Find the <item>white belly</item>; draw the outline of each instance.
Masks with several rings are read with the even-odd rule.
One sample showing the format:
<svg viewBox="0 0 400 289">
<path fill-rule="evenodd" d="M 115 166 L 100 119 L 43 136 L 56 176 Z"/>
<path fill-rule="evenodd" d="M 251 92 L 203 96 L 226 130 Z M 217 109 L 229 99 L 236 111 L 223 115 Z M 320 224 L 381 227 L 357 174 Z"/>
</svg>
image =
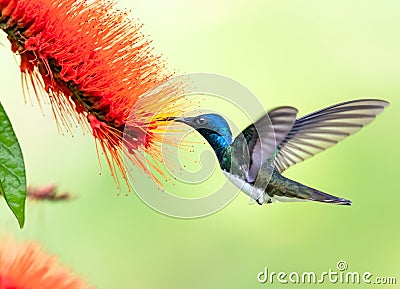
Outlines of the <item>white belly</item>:
<svg viewBox="0 0 400 289">
<path fill-rule="evenodd" d="M 223 171 L 224 174 L 230 182 L 231 182 L 238 188 L 243 192 L 250 197 L 252 201 L 256 201 L 260 204 L 269 203 L 278 201 L 279 202 L 289 202 L 308 201 L 303 199 L 291 198 L 283 196 L 275 196 L 271 198 L 271 197 L 266 194 L 264 190 L 253 186 L 248 183 L 241 178 L 225 171 Z"/>
<path fill-rule="evenodd" d="M 251 185 L 241 178 L 225 171 L 223 171 L 223 172 L 229 181 L 231 182 L 238 188 L 247 195 L 253 200 L 257 201 L 261 204 L 267 202 L 271 199 L 267 194 L 265 194 L 264 190 L 255 187 Z"/>
</svg>

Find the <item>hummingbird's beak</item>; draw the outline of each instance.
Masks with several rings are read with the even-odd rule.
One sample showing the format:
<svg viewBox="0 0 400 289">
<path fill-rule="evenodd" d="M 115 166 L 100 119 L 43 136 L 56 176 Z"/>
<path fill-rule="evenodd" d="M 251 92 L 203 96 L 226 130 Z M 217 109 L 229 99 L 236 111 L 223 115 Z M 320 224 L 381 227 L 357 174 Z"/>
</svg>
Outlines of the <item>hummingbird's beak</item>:
<svg viewBox="0 0 400 289">
<path fill-rule="evenodd" d="M 186 117 L 188 118 L 183 117 L 181 118 L 175 118 L 174 120 L 175 122 L 179 122 L 185 124 L 189 126 L 194 127 L 193 120 L 193 118 L 191 117 Z"/>
<path fill-rule="evenodd" d="M 171 121 L 178 122 L 191 126 L 193 120 L 191 119 L 193 118 L 187 117 L 188 118 L 182 117 L 165 117 L 167 118 L 159 119 L 161 121 Z"/>
<path fill-rule="evenodd" d="M 184 118 L 174 118 L 175 123 L 176 122 L 187 123 L 187 120 Z"/>
<path fill-rule="evenodd" d="M 177 117 L 164 117 L 166 118 L 156 119 L 159 121 L 176 121 Z"/>
</svg>

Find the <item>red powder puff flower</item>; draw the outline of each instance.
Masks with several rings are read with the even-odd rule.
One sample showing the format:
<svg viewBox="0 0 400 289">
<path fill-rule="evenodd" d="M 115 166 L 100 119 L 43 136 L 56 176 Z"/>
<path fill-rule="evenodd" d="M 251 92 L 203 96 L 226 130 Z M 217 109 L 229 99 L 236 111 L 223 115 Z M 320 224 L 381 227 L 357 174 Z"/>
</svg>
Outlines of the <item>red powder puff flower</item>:
<svg viewBox="0 0 400 289">
<path fill-rule="evenodd" d="M 73 275 L 70 271 L 58 265 L 55 258 L 47 255 L 41 251 L 37 244 L 29 243 L 21 245 L 15 243 L 9 240 L 0 240 L 0 289 L 61 289 L 78 289 L 91 288 L 82 280 Z"/>
<path fill-rule="evenodd" d="M 19 55 L 21 59 L 20 68 L 24 85 L 24 94 L 29 94 L 28 88 L 32 88 L 38 100 L 45 95 L 49 96 L 57 123 L 68 126 L 74 123 L 89 124 L 92 133 L 106 156 L 114 177 L 117 168 L 121 169 L 124 179 L 127 173 L 123 170 L 121 154 L 123 132 L 133 108 L 136 105 L 133 119 L 129 118 L 129 132 L 128 145 L 131 155 L 131 161 L 147 171 L 142 154 L 135 153 L 140 149 L 149 154 L 153 159 L 157 159 L 157 134 L 163 133 L 161 120 L 179 113 L 188 105 L 182 98 L 182 90 L 181 86 L 169 87 L 148 99 L 142 95 L 171 77 L 160 57 L 154 54 L 149 41 L 141 32 L 141 25 L 127 17 L 126 13 L 115 8 L 113 3 L 102 1 L 66 0 L 0 0 L 0 28 L 5 31 L 13 52 Z M 176 97 L 171 100 L 171 90 L 176 90 Z"/>
</svg>

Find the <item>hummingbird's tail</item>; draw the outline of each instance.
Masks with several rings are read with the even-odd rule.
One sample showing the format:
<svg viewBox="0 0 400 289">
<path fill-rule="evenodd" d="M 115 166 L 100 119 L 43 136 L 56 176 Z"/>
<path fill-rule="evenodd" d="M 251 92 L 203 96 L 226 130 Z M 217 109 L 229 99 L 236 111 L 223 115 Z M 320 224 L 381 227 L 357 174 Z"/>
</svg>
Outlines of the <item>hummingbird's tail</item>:
<svg viewBox="0 0 400 289">
<path fill-rule="evenodd" d="M 334 196 L 304 185 L 298 182 L 289 179 L 277 173 L 277 178 L 272 178 L 271 181 L 274 179 L 275 181 L 267 187 L 266 192 L 268 196 L 279 201 L 286 201 L 307 200 L 340 205 L 351 205 L 351 201 L 346 199 Z"/>
</svg>

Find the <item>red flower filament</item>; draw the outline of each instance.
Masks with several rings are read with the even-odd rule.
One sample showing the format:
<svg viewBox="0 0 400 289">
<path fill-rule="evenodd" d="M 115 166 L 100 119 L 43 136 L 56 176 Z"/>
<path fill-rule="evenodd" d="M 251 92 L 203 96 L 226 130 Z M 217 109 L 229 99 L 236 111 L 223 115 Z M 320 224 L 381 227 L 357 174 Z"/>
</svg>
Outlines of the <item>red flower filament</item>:
<svg viewBox="0 0 400 289">
<path fill-rule="evenodd" d="M 33 288 L 48 289 L 87 289 L 92 287 L 87 286 L 84 281 L 75 276 L 68 270 L 62 267 L 56 262 L 56 258 L 49 256 L 42 252 L 37 244 L 29 243 L 20 245 L 8 240 L 0 240 L 0 289 L 29 289 Z"/>
<path fill-rule="evenodd" d="M 74 123 L 89 124 L 95 139 L 105 153 L 112 172 L 115 177 L 117 167 L 121 169 L 124 178 L 126 178 L 121 157 L 122 135 L 132 109 L 136 105 L 135 117 L 129 124 L 131 137 L 128 145 L 134 162 L 143 169 L 147 170 L 143 158 L 134 152 L 140 148 L 157 160 L 157 146 L 152 145 L 157 141 L 156 135 L 162 132 L 160 119 L 180 113 L 187 104 L 181 100 L 181 88 L 176 86 L 176 99 L 165 98 L 163 92 L 151 99 L 144 99 L 137 105 L 142 95 L 171 77 L 172 74 L 166 71 L 165 65 L 160 56 L 155 55 L 149 41 L 141 32 L 141 25 L 129 18 L 126 13 L 116 9 L 111 2 L 75 0 L 0 0 L 0 28 L 6 32 L 13 52 L 19 54 L 21 59 L 20 68 L 24 84 L 24 94 L 29 94 L 29 87 L 33 87 L 34 92 L 39 101 L 45 95 L 49 96 L 57 123 L 67 127 Z"/>
</svg>

